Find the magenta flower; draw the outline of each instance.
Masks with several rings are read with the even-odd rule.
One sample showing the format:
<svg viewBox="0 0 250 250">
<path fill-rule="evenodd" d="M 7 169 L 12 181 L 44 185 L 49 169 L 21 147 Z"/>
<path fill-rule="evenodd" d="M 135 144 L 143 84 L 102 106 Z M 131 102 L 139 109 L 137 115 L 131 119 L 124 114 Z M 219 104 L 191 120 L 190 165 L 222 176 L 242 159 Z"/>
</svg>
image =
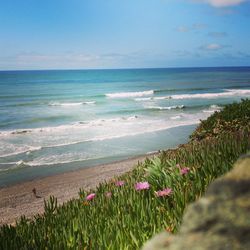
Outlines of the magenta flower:
<svg viewBox="0 0 250 250">
<path fill-rule="evenodd" d="M 135 188 L 137 191 L 142 190 L 149 189 L 150 187 L 149 183 L 147 182 L 140 182 L 135 184 Z"/>
<path fill-rule="evenodd" d="M 96 195 L 95 193 L 92 193 L 90 194 L 86 197 L 87 202 L 88 201 L 89 201 L 93 200 Z"/>
<path fill-rule="evenodd" d="M 182 168 L 180 170 L 181 175 L 186 175 L 190 170 L 190 168 L 186 167 Z"/>
<path fill-rule="evenodd" d="M 167 189 L 156 191 L 155 193 L 157 197 L 168 196 L 170 196 L 172 192 L 172 189 L 170 188 L 165 188 Z"/>
<path fill-rule="evenodd" d="M 125 183 L 125 181 L 118 181 L 114 184 L 117 186 L 123 186 Z"/>
<path fill-rule="evenodd" d="M 107 192 L 106 194 L 105 192 L 105 196 L 108 198 L 111 198 L 112 194 L 111 192 Z"/>
</svg>

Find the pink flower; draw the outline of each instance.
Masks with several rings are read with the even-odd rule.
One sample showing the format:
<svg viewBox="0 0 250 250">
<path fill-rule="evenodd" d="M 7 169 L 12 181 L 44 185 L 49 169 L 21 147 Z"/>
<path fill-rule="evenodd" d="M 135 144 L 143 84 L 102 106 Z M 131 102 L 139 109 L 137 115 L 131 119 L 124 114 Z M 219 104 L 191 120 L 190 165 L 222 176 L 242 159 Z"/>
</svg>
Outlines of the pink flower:
<svg viewBox="0 0 250 250">
<path fill-rule="evenodd" d="M 96 195 L 95 193 L 92 193 L 90 194 L 86 197 L 87 202 L 88 201 L 89 201 L 93 200 Z"/>
<path fill-rule="evenodd" d="M 118 181 L 114 184 L 117 186 L 123 186 L 125 183 L 125 181 Z"/>
<path fill-rule="evenodd" d="M 181 175 L 186 175 L 190 170 L 190 168 L 186 167 L 182 168 L 180 170 Z"/>
<path fill-rule="evenodd" d="M 111 198 L 112 194 L 111 192 L 107 192 L 106 194 L 105 192 L 105 196 L 108 198 Z"/>
<path fill-rule="evenodd" d="M 170 196 L 172 192 L 172 189 L 171 188 L 167 188 L 163 190 L 160 190 L 156 192 L 155 193 L 157 197 L 168 196 Z"/>
<path fill-rule="evenodd" d="M 140 182 L 135 184 L 135 188 L 137 191 L 142 190 L 149 189 L 150 187 L 149 183 L 147 182 Z"/>
</svg>

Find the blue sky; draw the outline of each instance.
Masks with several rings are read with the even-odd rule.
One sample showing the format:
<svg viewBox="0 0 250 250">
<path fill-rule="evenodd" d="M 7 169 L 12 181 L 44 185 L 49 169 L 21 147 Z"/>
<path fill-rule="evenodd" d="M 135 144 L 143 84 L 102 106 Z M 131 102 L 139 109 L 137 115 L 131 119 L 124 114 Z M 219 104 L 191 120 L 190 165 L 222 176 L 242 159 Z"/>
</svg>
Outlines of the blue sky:
<svg viewBox="0 0 250 250">
<path fill-rule="evenodd" d="M 250 66 L 250 2 L 246 0 L 44 0 L 40 1 L 28 0 L 23 1 L 17 0 L 0 1 L 0 70 L 23 69 L 77 69 L 100 68 L 131 68 L 154 67 L 181 67 L 204 66 Z"/>
</svg>

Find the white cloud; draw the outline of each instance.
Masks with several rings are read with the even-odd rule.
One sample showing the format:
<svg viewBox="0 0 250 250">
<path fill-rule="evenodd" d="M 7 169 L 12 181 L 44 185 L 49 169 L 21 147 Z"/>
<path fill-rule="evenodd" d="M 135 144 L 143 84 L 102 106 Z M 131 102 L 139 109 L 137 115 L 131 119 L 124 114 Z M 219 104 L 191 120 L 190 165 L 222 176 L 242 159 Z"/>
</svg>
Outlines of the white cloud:
<svg viewBox="0 0 250 250">
<path fill-rule="evenodd" d="M 188 27 L 184 26 L 179 26 L 177 29 L 178 32 L 188 32 L 190 29 Z"/>
<path fill-rule="evenodd" d="M 211 32 L 207 34 L 210 36 L 216 38 L 222 38 L 227 36 L 229 35 L 225 32 Z"/>
<path fill-rule="evenodd" d="M 192 29 L 195 30 L 202 30 L 206 28 L 208 26 L 206 24 L 200 23 L 195 23 L 192 25 Z"/>
<path fill-rule="evenodd" d="M 219 50 L 224 48 L 224 46 L 214 43 L 212 43 L 201 47 L 201 49 L 209 51 L 214 51 Z"/>
<path fill-rule="evenodd" d="M 71 69 L 82 68 L 86 69 L 93 68 L 102 68 L 129 67 L 131 66 L 138 67 L 144 62 L 146 57 L 154 57 L 154 55 L 137 51 L 125 54 L 119 53 L 90 54 L 84 53 L 71 52 L 56 54 L 45 54 L 33 52 L 25 52 L 5 57 L 0 55 L 0 69 Z"/>
<path fill-rule="evenodd" d="M 184 25 L 177 27 L 177 31 L 180 32 L 185 33 L 183 32 L 197 31 L 202 30 L 206 28 L 206 25 L 201 23 L 195 23 L 190 26 L 186 26 Z"/>
<path fill-rule="evenodd" d="M 213 6 L 214 7 L 224 7 L 235 6 L 247 1 L 248 0 L 196 0 L 196 2 L 202 2 L 207 3 Z"/>
</svg>

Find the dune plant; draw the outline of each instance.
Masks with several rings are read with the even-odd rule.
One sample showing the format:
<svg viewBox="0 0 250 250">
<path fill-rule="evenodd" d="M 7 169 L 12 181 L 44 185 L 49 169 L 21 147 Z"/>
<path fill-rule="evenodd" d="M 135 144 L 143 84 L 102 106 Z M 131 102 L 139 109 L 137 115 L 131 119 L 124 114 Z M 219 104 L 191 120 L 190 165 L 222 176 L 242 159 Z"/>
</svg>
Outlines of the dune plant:
<svg viewBox="0 0 250 250">
<path fill-rule="evenodd" d="M 237 132 L 240 128 L 245 127 L 250 127 L 250 99 L 241 99 L 243 100 L 239 103 L 236 102 L 225 106 L 222 112 L 218 111 L 205 120 L 201 122 L 197 129 L 193 132 L 191 136 L 190 135 L 191 140 L 201 140 L 205 138 L 216 137 L 222 133 Z"/>
</svg>

